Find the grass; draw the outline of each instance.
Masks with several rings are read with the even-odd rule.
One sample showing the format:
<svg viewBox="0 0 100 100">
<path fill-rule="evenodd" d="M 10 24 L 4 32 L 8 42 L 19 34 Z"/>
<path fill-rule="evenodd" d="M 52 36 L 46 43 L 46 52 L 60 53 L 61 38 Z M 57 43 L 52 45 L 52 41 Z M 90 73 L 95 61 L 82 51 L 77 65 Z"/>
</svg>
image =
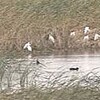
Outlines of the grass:
<svg viewBox="0 0 100 100">
<path fill-rule="evenodd" d="M 92 100 L 99 100 L 100 96 L 98 95 L 100 95 L 99 91 L 97 91 L 94 89 L 87 89 L 83 88 L 79 87 L 81 88 L 76 88 L 66 89 L 66 88 L 62 90 L 58 90 L 51 92 L 43 92 L 39 90 L 39 91 L 34 89 L 34 88 L 26 90 L 23 90 L 22 92 L 10 95 L 5 95 L 1 94 L 1 98 L 2 96 L 1 100 L 34 100 L 32 99 L 37 100 L 89 100 L 87 99 Z"/>
<path fill-rule="evenodd" d="M 73 43 L 73 45 L 67 43 L 70 41 L 68 40 L 69 32 L 72 30 L 76 30 L 79 32 L 80 28 L 82 30 L 85 25 L 87 25 L 91 27 L 91 28 L 95 28 L 99 29 L 100 25 L 99 21 L 100 17 L 100 11 L 99 13 L 100 8 L 99 3 L 100 5 L 100 2 L 96 0 L 90 0 L 92 1 L 84 0 L 77 0 L 79 1 L 71 0 L 25 0 L 20 0 L 22 1 L 17 0 L 9 1 L 11 0 L 0 1 L 0 44 L 1 52 L 11 51 L 15 51 L 14 50 L 18 52 L 22 50 L 24 44 L 28 41 L 30 41 L 35 52 L 36 51 L 50 51 L 49 48 L 51 48 L 51 52 L 60 48 L 60 49 L 64 49 L 66 50 L 74 48 L 75 50 L 75 48 L 79 49 L 75 46 L 77 45 Z M 55 46 L 49 45 L 47 41 L 44 38 L 44 37 L 49 31 L 49 29 L 55 33 L 56 35 L 56 42 Z M 80 43 L 80 47 L 82 47 L 82 43 Z M 58 42 L 59 39 L 62 42 Z M 69 46 L 71 47 L 72 45 L 72 48 L 69 48 Z M 60 33 L 63 33 L 61 36 Z M 83 32 L 79 33 L 82 34 L 82 33 Z M 45 42 L 45 43 L 43 42 L 44 40 Z M 89 42 L 88 46 L 90 44 Z M 99 48 L 99 46 L 96 47 Z M 60 36 L 61 38 L 58 37 Z"/>
</svg>

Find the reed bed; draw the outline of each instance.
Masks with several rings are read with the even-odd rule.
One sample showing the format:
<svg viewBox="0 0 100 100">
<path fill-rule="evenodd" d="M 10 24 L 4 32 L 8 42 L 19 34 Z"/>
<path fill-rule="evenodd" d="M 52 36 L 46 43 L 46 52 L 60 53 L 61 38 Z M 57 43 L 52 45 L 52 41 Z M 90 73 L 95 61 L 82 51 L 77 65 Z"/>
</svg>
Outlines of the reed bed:
<svg viewBox="0 0 100 100">
<path fill-rule="evenodd" d="M 83 28 L 88 25 L 92 29 L 96 28 L 99 33 L 100 21 L 99 22 L 100 12 L 99 14 L 100 5 L 99 7 L 100 2 L 96 0 L 90 0 L 92 1 L 84 0 L 86 1 L 80 0 L 77 1 L 73 0 L 24 0 L 6 0 L 4 1 L 0 1 L 0 50 L 2 52 L 9 52 L 14 51 L 21 52 L 25 43 L 29 41 L 32 43 L 33 52 L 34 54 L 40 52 L 44 51 L 45 52 L 56 52 L 56 50 L 60 50 L 61 52 L 65 52 L 69 50 L 69 49 L 74 51 L 77 49 L 80 51 L 89 48 L 89 50 L 99 48 L 99 41 L 93 42 L 92 40 L 92 48 L 91 45 L 91 41 L 87 43 L 83 43 L 82 41 L 83 37 Z M 50 31 L 54 33 L 56 41 L 55 45 L 53 45 L 45 39 L 45 35 L 47 35 Z M 69 38 L 69 35 L 71 31 L 76 31 L 77 35 L 75 39 Z"/>
</svg>

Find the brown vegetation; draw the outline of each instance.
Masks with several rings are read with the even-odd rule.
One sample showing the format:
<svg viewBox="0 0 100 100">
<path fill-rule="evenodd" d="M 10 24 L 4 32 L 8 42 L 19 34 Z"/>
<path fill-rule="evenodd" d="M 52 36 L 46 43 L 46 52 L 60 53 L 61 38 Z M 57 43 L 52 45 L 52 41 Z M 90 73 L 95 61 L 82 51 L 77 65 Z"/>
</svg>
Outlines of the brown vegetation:
<svg viewBox="0 0 100 100">
<path fill-rule="evenodd" d="M 49 51 L 50 52 L 54 52 L 55 50 L 59 50 L 63 52 L 65 52 L 69 50 L 69 49 L 73 51 L 83 50 L 83 51 L 88 48 L 89 49 L 96 49 L 100 47 L 100 45 L 99 41 L 94 42 L 89 41 L 88 43 L 83 43 L 82 38 L 83 40 L 83 29 L 85 25 L 89 25 L 91 29 L 97 28 L 98 30 L 100 26 L 100 20 L 99 22 L 100 14 L 100 5 L 99 7 L 100 2 L 97 0 L 90 0 L 92 1 L 84 0 L 75 0 L 35 0 L 5 0 L 1 0 L 0 3 L 0 52 L 5 51 L 3 52 L 12 51 L 20 51 L 23 49 L 23 45 L 27 42 L 29 41 L 32 43 L 32 47 L 35 53 L 36 52 L 45 52 Z M 54 31 L 56 42 L 53 46 L 50 42 L 45 40 L 44 37 L 47 34 L 50 29 L 53 33 Z M 73 30 L 77 31 L 77 35 L 74 39 L 70 39 L 69 37 L 69 33 Z"/>
</svg>

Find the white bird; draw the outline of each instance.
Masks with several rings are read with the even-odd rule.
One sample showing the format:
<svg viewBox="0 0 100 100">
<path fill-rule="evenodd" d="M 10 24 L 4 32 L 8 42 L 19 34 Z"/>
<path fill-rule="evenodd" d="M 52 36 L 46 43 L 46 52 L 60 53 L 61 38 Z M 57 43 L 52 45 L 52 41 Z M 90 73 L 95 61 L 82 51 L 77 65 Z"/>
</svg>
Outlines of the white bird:
<svg viewBox="0 0 100 100">
<path fill-rule="evenodd" d="M 70 35 L 71 36 L 75 36 L 75 32 L 71 32 Z"/>
<path fill-rule="evenodd" d="M 89 40 L 89 36 L 87 35 L 85 36 L 84 37 L 84 41 L 85 41 Z"/>
<path fill-rule="evenodd" d="M 54 37 L 50 34 L 49 35 L 49 40 L 54 43 L 55 43 L 55 41 Z"/>
<path fill-rule="evenodd" d="M 98 40 L 100 37 L 100 35 L 96 33 L 94 37 L 94 40 Z"/>
<path fill-rule="evenodd" d="M 87 32 L 90 32 L 90 28 L 89 27 L 85 27 L 84 30 L 84 34 L 87 34 Z"/>
<path fill-rule="evenodd" d="M 32 54 L 29 54 L 27 58 L 30 60 L 31 58 L 32 60 Z"/>
<path fill-rule="evenodd" d="M 25 44 L 23 48 L 24 49 L 26 49 L 27 47 L 28 51 L 32 51 L 32 48 L 30 42 L 29 42 Z"/>
</svg>

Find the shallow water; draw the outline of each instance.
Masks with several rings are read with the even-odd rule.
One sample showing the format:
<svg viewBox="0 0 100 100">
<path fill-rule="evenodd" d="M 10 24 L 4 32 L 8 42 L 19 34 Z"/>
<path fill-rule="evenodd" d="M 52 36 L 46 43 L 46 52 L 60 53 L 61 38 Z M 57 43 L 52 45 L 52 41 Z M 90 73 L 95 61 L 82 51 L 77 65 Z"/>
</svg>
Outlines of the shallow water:
<svg viewBox="0 0 100 100">
<path fill-rule="evenodd" d="M 69 68 L 74 68 L 78 67 L 79 69 L 79 73 L 81 71 L 85 73 L 86 72 L 94 69 L 95 68 L 99 68 L 100 66 L 100 55 L 69 55 L 65 56 L 53 56 L 43 57 L 39 57 L 39 61 L 47 66 L 46 69 L 47 70 L 51 72 L 51 71 L 55 71 L 54 72 L 58 70 L 59 68 L 59 70 L 64 68 L 69 71 Z"/>
<path fill-rule="evenodd" d="M 52 86 L 52 85 L 56 87 L 57 85 L 62 84 L 65 82 L 69 82 L 70 78 L 81 79 L 81 77 L 92 71 L 95 73 L 98 73 L 100 70 L 100 55 L 89 55 L 85 54 L 87 55 L 74 55 L 52 56 L 44 56 L 34 57 L 32 58 L 31 56 L 25 59 L 24 58 L 18 59 L 9 59 L 8 62 L 9 62 L 6 68 L 5 72 L 1 81 L 1 90 L 3 90 L 9 88 L 16 89 L 24 87 L 27 87 L 32 85 L 41 86 L 48 86 L 48 87 Z M 77 67 L 80 69 L 77 71 L 70 71 L 69 68 L 75 68 Z M 35 61 L 36 61 L 37 57 L 41 64 L 37 65 Z M 11 67 L 8 67 L 9 66 Z"/>
</svg>

